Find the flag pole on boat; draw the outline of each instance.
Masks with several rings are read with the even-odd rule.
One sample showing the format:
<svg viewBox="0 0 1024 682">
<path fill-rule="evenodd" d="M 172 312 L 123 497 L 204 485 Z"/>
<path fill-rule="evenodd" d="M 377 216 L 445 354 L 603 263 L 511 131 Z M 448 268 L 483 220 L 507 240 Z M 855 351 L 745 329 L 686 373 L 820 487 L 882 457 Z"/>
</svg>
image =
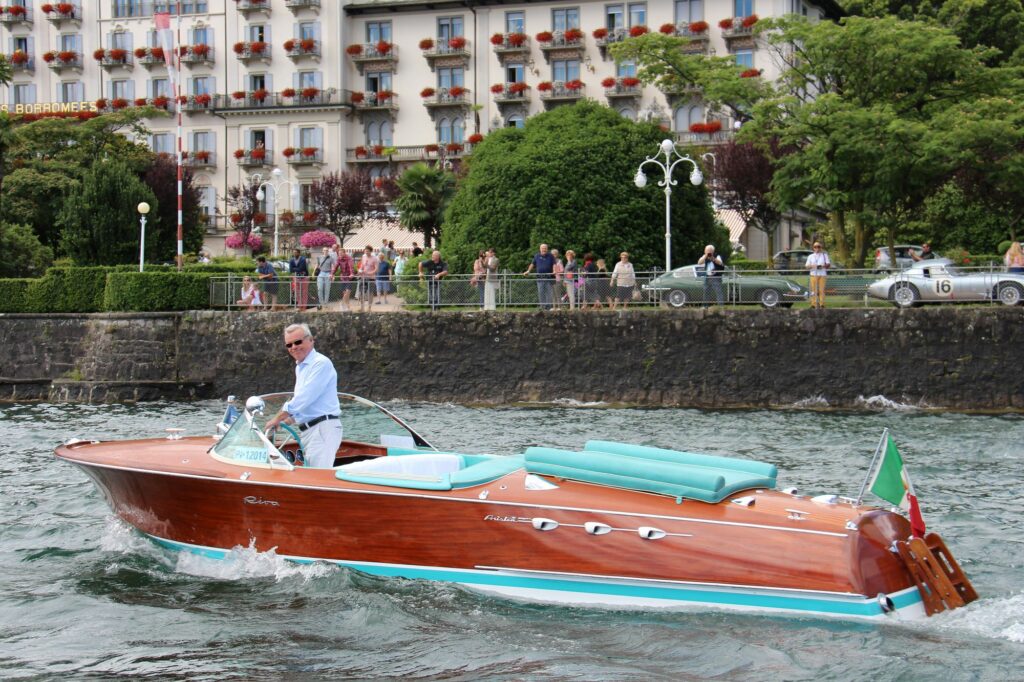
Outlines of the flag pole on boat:
<svg viewBox="0 0 1024 682">
<path fill-rule="evenodd" d="M 881 436 L 869 466 L 868 471 L 858 495 L 854 506 L 860 506 L 865 492 L 871 478 L 876 462 L 884 444 L 886 443 L 889 430 L 885 427 Z"/>
</svg>

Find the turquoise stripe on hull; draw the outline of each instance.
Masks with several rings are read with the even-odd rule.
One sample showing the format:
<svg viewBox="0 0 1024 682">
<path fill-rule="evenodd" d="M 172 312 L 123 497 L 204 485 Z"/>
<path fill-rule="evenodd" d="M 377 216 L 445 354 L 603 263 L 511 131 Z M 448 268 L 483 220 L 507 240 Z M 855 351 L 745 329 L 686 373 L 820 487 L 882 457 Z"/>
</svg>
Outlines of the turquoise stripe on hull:
<svg viewBox="0 0 1024 682">
<path fill-rule="evenodd" d="M 628 584 L 557 577 L 511 575 L 498 572 L 463 569 L 451 569 L 329 560 L 322 560 L 373 575 L 456 583 L 472 586 L 530 590 L 546 590 L 558 593 L 656 600 L 682 605 L 695 604 L 766 610 L 785 610 L 813 614 L 836 616 L 876 617 L 885 615 L 875 599 L 846 600 L 793 593 L 787 594 L 768 594 L 745 591 L 740 588 L 732 589 Z M 148 535 L 161 546 L 174 551 L 186 551 L 214 559 L 223 559 L 230 550 L 191 545 Z M 897 610 L 908 608 L 920 603 L 922 599 L 915 588 L 890 596 Z M 285 559 L 304 564 L 321 560 L 282 555 Z"/>
</svg>

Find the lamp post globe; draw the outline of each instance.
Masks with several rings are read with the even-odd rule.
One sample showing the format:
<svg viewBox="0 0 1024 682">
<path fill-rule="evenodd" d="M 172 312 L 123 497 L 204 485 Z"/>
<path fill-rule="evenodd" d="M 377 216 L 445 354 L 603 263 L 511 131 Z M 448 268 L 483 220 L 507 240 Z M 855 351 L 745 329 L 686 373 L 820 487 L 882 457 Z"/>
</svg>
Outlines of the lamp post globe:
<svg viewBox="0 0 1024 682">
<path fill-rule="evenodd" d="M 144 271 L 145 237 L 146 216 L 150 210 L 150 205 L 146 202 L 140 202 L 137 206 L 137 210 L 140 215 L 140 225 L 141 223 L 140 238 L 139 271 L 140 273 Z"/>
<path fill-rule="evenodd" d="M 637 188 L 643 189 L 647 183 L 647 178 L 643 170 L 644 165 L 653 164 L 664 172 L 664 179 L 658 182 L 659 186 L 664 188 L 665 200 L 665 254 L 666 272 L 671 271 L 672 267 L 671 248 L 671 198 L 672 186 L 678 184 L 673 178 L 673 171 L 680 162 L 687 162 L 693 167 L 689 177 L 691 184 L 698 187 L 703 181 L 703 176 L 696 162 L 688 156 L 681 155 L 671 139 L 665 139 L 659 144 L 658 151 L 652 156 L 648 156 L 640 165 L 634 178 L 634 183 Z M 663 161 L 658 158 L 661 154 L 665 155 Z"/>
</svg>

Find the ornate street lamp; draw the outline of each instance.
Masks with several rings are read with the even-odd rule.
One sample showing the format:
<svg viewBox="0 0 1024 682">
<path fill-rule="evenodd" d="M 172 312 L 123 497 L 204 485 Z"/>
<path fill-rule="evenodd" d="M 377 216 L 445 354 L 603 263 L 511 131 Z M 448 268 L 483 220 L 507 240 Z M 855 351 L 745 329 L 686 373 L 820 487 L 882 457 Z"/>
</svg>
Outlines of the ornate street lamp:
<svg viewBox="0 0 1024 682">
<path fill-rule="evenodd" d="M 140 215 L 141 230 L 140 237 L 140 245 L 139 268 L 140 273 L 144 271 L 145 230 L 147 219 L 146 217 L 150 210 L 150 205 L 146 202 L 140 202 L 137 207 L 137 210 Z"/>
<path fill-rule="evenodd" d="M 678 183 L 671 177 L 676 166 L 684 160 L 694 166 L 688 178 L 693 186 L 699 186 L 704 179 L 697 163 L 688 156 L 680 154 L 671 140 L 666 139 L 661 142 L 658 152 L 653 156 L 649 156 L 640 165 L 633 181 L 638 188 L 644 188 L 647 183 L 647 177 L 644 173 L 643 169 L 646 164 L 653 164 L 663 171 L 664 179 L 658 182 L 658 186 L 664 187 L 665 199 L 665 232 L 666 272 L 671 271 L 671 187 Z M 664 154 L 664 162 L 658 158 Z"/>
<path fill-rule="evenodd" d="M 273 208 L 272 213 L 274 220 L 274 232 L 273 255 L 276 259 L 278 255 L 279 223 L 277 212 L 277 199 L 280 189 L 286 185 L 291 187 L 289 195 L 293 206 L 298 196 L 298 188 L 291 180 L 281 180 L 283 173 L 280 168 L 275 168 L 271 171 L 272 179 L 264 181 L 262 174 L 253 174 L 251 177 L 254 182 L 259 183 L 256 196 L 257 201 L 263 201 L 266 197 L 264 187 L 271 187 L 273 190 Z"/>
</svg>

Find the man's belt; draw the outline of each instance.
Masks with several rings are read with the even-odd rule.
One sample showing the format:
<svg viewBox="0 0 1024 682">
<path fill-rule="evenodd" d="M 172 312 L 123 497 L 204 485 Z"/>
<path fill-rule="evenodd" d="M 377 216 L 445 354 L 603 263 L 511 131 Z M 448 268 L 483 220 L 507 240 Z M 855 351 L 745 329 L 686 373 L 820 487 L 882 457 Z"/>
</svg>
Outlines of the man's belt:
<svg viewBox="0 0 1024 682">
<path fill-rule="evenodd" d="M 300 432 L 303 432 L 320 423 L 327 420 L 334 420 L 339 419 L 339 415 L 323 415 L 298 425 Z"/>
</svg>

